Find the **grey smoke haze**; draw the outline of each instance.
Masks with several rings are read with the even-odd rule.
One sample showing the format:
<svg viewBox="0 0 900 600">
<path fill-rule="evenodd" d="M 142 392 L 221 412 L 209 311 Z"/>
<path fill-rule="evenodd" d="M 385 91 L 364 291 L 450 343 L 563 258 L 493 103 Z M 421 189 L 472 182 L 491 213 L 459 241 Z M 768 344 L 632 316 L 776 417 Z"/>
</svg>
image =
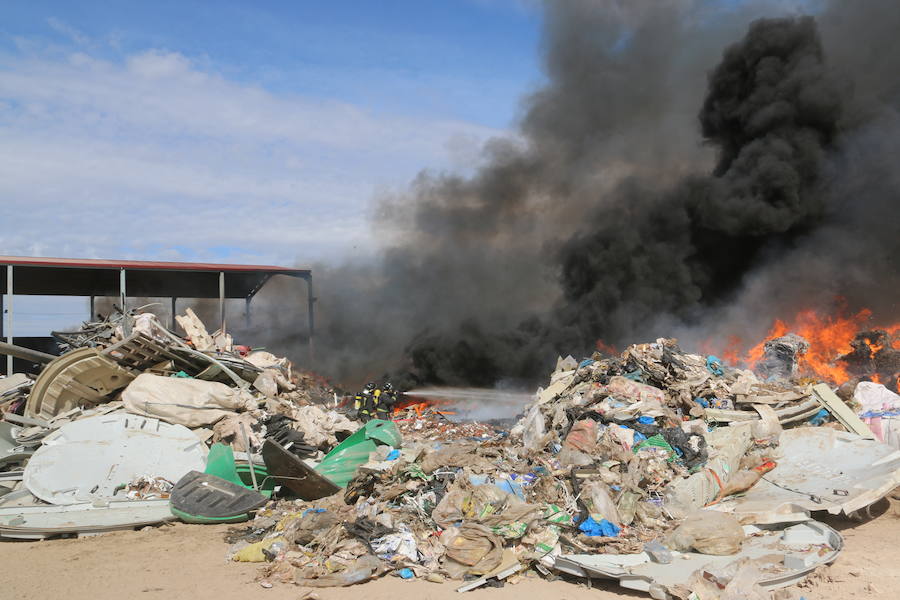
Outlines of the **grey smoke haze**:
<svg viewBox="0 0 900 600">
<path fill-rule="evenodd" d="M 318 368 L 341 381 L 355 382 L 389 373 L 405 375 L 403 383 L 489 386 L 499 381 L 532 382 L 541 379 L 557 354 L 588 354 L 598 338 L 617 345 L 674 333 L 690 340 L 733 333 L 761 336 L 773 317 L 844 295 L 852 306 L 869 305 L 884 317 L 896 315 L 898 229 L 896 211 L 900 178 L 894 170 L 900 141 L 897 9 L 890 1 L 838 4 L 824 8 L 814 18 L 797 16 L 774 2 L 732 10 L 699 2 L 572 2 L 546 4 L 544 47 L 546 85 L 524 98 L 517 137 L 488 142 L 480 168 L 470 176 L 424 171 L 403 195 L 382 198 L 372 227 L 384 249 L 368 263 L 318 270 Z"/>
</svg>

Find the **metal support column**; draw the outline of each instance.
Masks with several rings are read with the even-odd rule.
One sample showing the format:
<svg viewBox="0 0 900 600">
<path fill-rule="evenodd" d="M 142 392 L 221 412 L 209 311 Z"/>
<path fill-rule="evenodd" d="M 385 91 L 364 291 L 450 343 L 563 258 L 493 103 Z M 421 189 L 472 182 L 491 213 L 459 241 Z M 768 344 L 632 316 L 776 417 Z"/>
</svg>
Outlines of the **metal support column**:
<svg viewBox="0 0 900 600">
<path fill-rule="evenodd" d="M 172 296 L 171 299 L 171 310 L 170 327 L 172 331 L 176 331 L 176 314 L 177 316 L 176 307 L 177 297 Z"/>
<path fill-rule="evenodd" d="M 313 343 L 314 333 L 314 306 L 315 300 L 313 289 L 312 278 L 311 273 L 306 277 L 307 287 L 308 322 L 308 337 L 309 359 L 312 364 L 314 357 Z"/>
<path fill-rule="evenodd" d="M 225 275 L 224 271 L 219 271 L 219 297 L 220 319 L 220 331 L 225 332 L 226 321 L 225 296 Z"/>
<path fill-rule="evenodd" d="M 252 297 L 248 296 L 245 300 L 245 311 L 244 315 L 245 319 L 245 326 L 248 330 L 251 326 L 251 319 L 250 306 Z"/>
<path fill-rule="evenodd" d="M 96 319 L 95 308 L 95 296 L 91 295 L 89 298 L 89 321 L 92 322 Z"/>
<path fill-rule="evenodd" d="M 126 271 L 123 267 L 120 271 L 120 307 L 123 315 L 127 315 L 127 300 L 126 277 Z M 127 337 L 131 334 L 131 326 L 128 318 L 124 318 L 122 322 L 124 335 Z"/>
<path fill-rule="evenodd" d="M 5 311 L 7 316 L 6 327 L 6 342 L 10 344 L 14 343 L 13 333 L 14 335 L 13 308 L 14 291 L 13 276 L 13 265 L 7 265 L 6 272 L 7 278 L 6 289 L 8 296 L 8 304 Z M 7 354 L 6 367 L 6 376 L 13 375 L 13 357 Z"/>
</svg>

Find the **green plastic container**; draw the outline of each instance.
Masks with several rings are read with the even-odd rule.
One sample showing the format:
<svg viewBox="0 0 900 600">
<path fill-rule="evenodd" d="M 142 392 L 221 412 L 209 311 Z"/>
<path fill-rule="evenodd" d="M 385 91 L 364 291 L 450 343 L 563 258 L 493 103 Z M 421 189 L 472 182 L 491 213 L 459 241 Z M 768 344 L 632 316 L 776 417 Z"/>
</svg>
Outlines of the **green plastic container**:
<svg viewBox="0 0 900 600">
<path fill-rule="evenodd" d="M 402 436 L 393 421 L 371 420 L 327 454 L 315 470 L 343 489 L 354 477 L 359 466 L 367 462 L 370 453 L 376 449 L 379 444 L 388 445 L 398 449 L 402 443 Z"/>
</svg>

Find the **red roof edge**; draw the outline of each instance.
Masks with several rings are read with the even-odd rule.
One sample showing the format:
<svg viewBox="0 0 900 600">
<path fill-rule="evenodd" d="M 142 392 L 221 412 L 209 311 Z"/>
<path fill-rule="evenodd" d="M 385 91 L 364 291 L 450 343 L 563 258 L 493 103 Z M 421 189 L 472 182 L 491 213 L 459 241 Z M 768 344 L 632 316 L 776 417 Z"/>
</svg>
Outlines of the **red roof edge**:
<svg viewBox="0 0 900 600">
<path fill-rule="evenodd" d="M 307 275 L 312 271 L 308 268 L 293 268 L 277 266 L 228 264 L 149 261 L 90 259 L 35 257 L 0 256 L 0 265 L 54 267 L 73 268 L 120 269 L 165 270 L 183 271 L 266 272 L 276 274 Z"/>
</svg>

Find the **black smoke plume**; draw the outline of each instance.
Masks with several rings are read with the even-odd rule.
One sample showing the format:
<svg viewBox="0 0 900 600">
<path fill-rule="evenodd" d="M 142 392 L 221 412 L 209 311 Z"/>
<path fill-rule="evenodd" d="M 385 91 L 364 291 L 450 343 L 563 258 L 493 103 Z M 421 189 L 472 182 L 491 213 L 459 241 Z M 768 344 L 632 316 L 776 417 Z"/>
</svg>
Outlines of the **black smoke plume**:
<svg viewBox="0 0 900 600">
<path fill-rule="evenodd" d="M 589 354 L 598 338 L 616 344 L 672 334 L 692 338 L 752 331 L 761 336 L 772 317 L 839 293 L 852 304 L 862 302 L 886 284 L 895 297 L 898 289 L 896 209 L 900 179 L 891 167 L 898 145 L 896 42 L 890 26 L 879 24 L 871 38 L 865 24 L 898 19 L 891 2 L 860 3 L 865 8 L 826 7 L 816 16 L 757 17 L 785 12 L 775 3 L 733 10 L 703 2 L 548 2 L 545 12 L 545 86 L 526 97 L 517 136 L 489 141 L 481 164 L 471 176 L 423 172 L 404 195 L 381 200 L 374 225 L 383 246 L 377 261 L 320 272 L 319 367 L 344 382 L 402 373 L 402 384 L 486 385 L 540 381 L 558 353 Z M 878 78 L 865 71 L 865 56 L 876 63 Z M 881 302 L 896 315 L 898 305 Z"/>
</svg>

